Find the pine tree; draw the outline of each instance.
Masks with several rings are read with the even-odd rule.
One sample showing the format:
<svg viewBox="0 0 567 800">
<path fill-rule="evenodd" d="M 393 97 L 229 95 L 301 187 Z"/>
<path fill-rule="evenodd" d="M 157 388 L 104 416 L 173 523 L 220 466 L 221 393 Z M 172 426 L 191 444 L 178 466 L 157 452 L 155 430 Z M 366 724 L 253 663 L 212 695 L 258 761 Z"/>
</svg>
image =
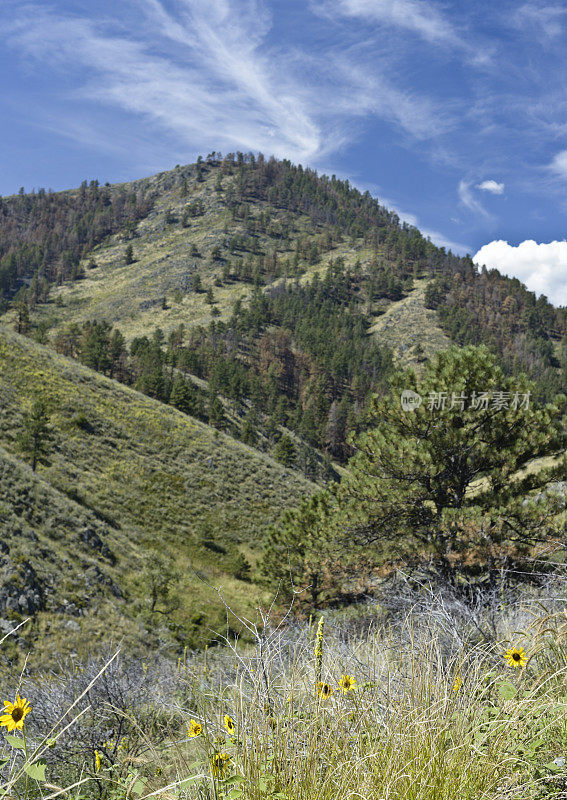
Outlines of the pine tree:
<svg viewBox="0 0 567 800">
<path fill-rule="evenodd" d="M 49 420 L 49 415 L 42 399 L 35 399 L 30 411 L 24 414 L 22 421 L 22 426 L 18 438 L 19 447 L 31 460 L 32 469 L 35 473 L 38 463 L 45 463 L 46 458 L 53 435 Z"/>
<path fill-rule="evenodd" d="M 268 532 L 261 569 L 267 583 L 273 588 L 277 588 L 281 596 L 287 598 L 300 590 L 306 593 L 299 597 L 315 607 L 340 595 L 341 591 L 339 577 L 343 575 L 344 566 L 349 559 L 338 560 L 330 521 L 332 496 L 323 491 L 303 501 L 297 510 L 286 511 L 280 524 Z"/>
<path fill-rule="evenodd" d="M 130 242 L 125 249 L 124 254 L 124 261 L 127 266 L 135 262 L 133 247 Z"/>
<path fill-rule="evenodd" d="M 173 406 L 187 414 L 194 415 L 197 407 L 196 396 L 196 392 L 192 382 L 188 381 L 182 376 L 178 374 L 173 383 L 169 401 Z"/>
<path fill-rule="evenodd" d="M 30 317 L 28 304 L 24 298 L 18 302 L 17 309 L 17 322 L 16 329 L 19 334 L 25 335 L 29 332 L 30 326 Z"/>
<path fill-rule="evenodd" d="M 291 467 L 294 465 L 296 456 L 295 449 L 293 442 L 287 434 L 283 434 L 278 441 L 274 449 L 274 458 L 286 467 Z"/>
<path fill-rule="evenodd" d="M 223 404 L 214 391 L 211 391 L 209 395 L 208 411 L 210 424 L 217 428 L 222 428 L 226 421 Z"/>
<path fill-rule="evenodd" d="M 534 387 L 524 375 L 506 377 L 487 348 L 468 347 L 441 352 L 426 368 L 421 380 L 412 371 L 396 375 L 389 396 L 373 399 L 370 409 L 370 429 L 355 440 L 357 454 L 350 460 L 348 471 L 336 491 L 343 531 L 359 545 L 390 544 L 398 549 L 430 551 L 446 578 L 454 580 L 456 571 L 467 559 L 493 563 L 501 547 L 506 546 L 508 556 L 525 554 L 535 543 L 547 540 L 554 532 L 553 516 L 525 497 L 528 491 L 543 487 L 553 473 L 545 470 L 519 478 L 518 473 L 534 458 L 562 452 L 564 438 L 559 426 L 563 401 L 542 406 L 530 401 Z M 403 391 L 409 391 L 422 401 L 414 410 L 404 410 L 400 399 Z"/>
<path fill-rule="evenodd" d="M 241 435 L 240 437 L 243 442 L 251 446 L 255 446 L 258 440 L 258 430 L 257 432 L 258 421 L 257 416 L 253 409 L 250 409 L 244 419 L 241 430 Z"/>
</svg>

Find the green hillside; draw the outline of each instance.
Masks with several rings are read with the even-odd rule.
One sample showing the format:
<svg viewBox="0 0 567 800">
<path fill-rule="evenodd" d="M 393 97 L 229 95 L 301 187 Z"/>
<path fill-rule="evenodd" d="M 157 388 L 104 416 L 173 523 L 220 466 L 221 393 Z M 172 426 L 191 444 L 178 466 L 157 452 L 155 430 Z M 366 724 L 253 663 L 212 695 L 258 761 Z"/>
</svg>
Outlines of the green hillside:
<svg viewBox="0 0 567 800">
<path fill-rule="evenodd" d="M 3 553 L 5 571 L 17 568 L 26 572 L 28 562 L 46 587 L 37 604 L 8 609 L 7 619 L 19 620 L 29 612 L 36 614 L 35 626 L 48 626 L 54 637 L 57 651 L 86 645 L 95 630 L 111 627 L 117 639 L 126 634 L 132 645 L 149 635 L 166 647 L 203 644 L 222 623 L 222 605 L 209 585 L 221 586 L 232 603 L 241 610 L 249 609 L 259 592 L 250 581 L 254 574 L 245 556 L 253 561 L 267 525 L 314 488 L 311 484 L 264 456 L 190 417 L 89 370 L 2 327 L 0 334 L 0 431 L 3 529 L 16 550 Z M 39 465 L 36 476 L 21 461 L 17 436 L 32 398 L 40 396 L 48 407 L 53 437 L 45 465 Z M 156 568 L 174 576 L 168 597 L 158 598 L 157 609 L 151 614 L 147 599 Z"/>
<path fill-rule="evenodd" d="M 192 285 L 194 275 L 199 274 L 204 289 L 211 287 L 221 319 L 228 319 L 235 300 L 250 298 L 254 281 L 223 278 L 226 262 L 248 261 L 275 250 L 287 265 L 281 269 L 287 276 L 296 275 L 303 280 L 322 270 L 332 258 L 342 257 L 351 267 L 358 259 L 369 258 L 371 250 L 360 241 L 354 243 L 332 242 L 313 264 L 303 258 L 293 265 L 297 243 L 323 234 L 327 226 L 313 223 L 307 215 L 283 209 L 276 210 L 259 198 L 249 198 L 245 219 L 235 217 L 230 207 L 232 194 L 238 185 L 237 175 L 219 175 L 219 167 L 208 164 L 198 175 L 194 164 L 115 188 L 128 194 L 136 193 L 153 197 L 152 210 L 131 229 L 117 231 L 87 253 L 81 261 L 81 278 L 52 288 L 49 303 L 35 307 L 36 314 L 48 324 L 51 337 L 67 323 L 103 319 L 120 328 L 128 340 L 159 327 L 167 334 L 181 323 L 187 326 L 208 325 L 214 317 L 205 292 L 194 292 Z M 285 226 L 285 239 L 259 230 L 249 231 L 249 219 L 266 212 L 270 213 L 270 226 Z M 135 262 L 126 264 L 124 254 L 128 243 L 132 245 Z M 212 251 L 219 245 L 222 253 L 215 259 Z M 233 238 L 246 236 L 246 242 L 234 243 Z M 187 209 L 198 209 L 197 216 L 187 215 Z M 13 322 L 15 314 L 13 310 L 6 318 Z M 167 310 L 161 306 L 165 297 Z"/>
<path fill-rule="evenodd" d="M 434 311 L 425 305 L 425 293 L 427 281 L 422 279 L 414 282 L 414 288 L 402 299 L 389 304 L 384 312 L 376 318 L 370 330 L 375 337 L 391 348 L 394 357 L 401 366 L 414 366 L 418 363 L 451 346 L 451 341 L 440 327 Z M 420 346 L 422 353 L 417 352 Z"/>
<path fill-rule="evenodd" d="M 219 587 L 237 611 L 250 611 L 259 595 L 257 561 L 269 526 L 319 485 L 340 475 L 355 452 L 351 442 L 369 427 L 373 395 L 385 395 L 396 365 L 424 367 L 435 354 L 454 344 L 486 344 L 508 376 L 524 371 L 536 382 L 535 401 L 550 400 L 567 383 L 567 315 L 497 271 L 478 270 L 470 260 L 439 248 L 369 195 L 344 182 L 280 160 L 213 154 L 203 161 L 127 184 L 102 187 L 95 181 L 68 192 L 21 194 L 0 201 L 0 445 L 2 449 L 2 512 L 11 542 L 3 552 L 0 615 L 6 626 L 32 613 L 33 625 L 24 636 L 43 635 L 47 652 L 79 650 L 100 631 L 109 629 L 133 650 L 142 639 L 167 650 L 204 645 L 223 624 L 223 605 L 212 587 Z M 46 460 L 33 475 L 19 439 L 29 410 L 37 397 L 47 406 L 52 434 Z M 27 597 L 27 584 L 40 587 Z"/>
<path fill-rule="evenodd" d="M 250 412 L 247 426 L 213 423 L 224 430 L 273 452 L 277 441 L 268 433 L 283 425 L 308 446 L 344 463 L 351 453 L 348 436 L 360 430 L 371 393 L 385 389 L 393 359 L 403 365 L 419 364 L 450 344 L 487 344 L 501 359 L 508 374 L 524 370 L 538 383 L 538 398 L 549 399 L 566 385 L 567 347 L 560 344 L 567 328 L 566 313 L 526 290 L 519 281 L 476 268 L 469 257 L 458 257 L 436 246 L 369 195 L 344 182 L 283 161 L 249 155 L 212 153 L 204 160 L 128 184 L 101 187 L 95 182 L 59 195 L 25 195 L 5 199 L 0 210 L 0 291 L 4 295 L 5 323 L 165 402 L 171 402 L 174 367 L 182 370 L 187 380 L 204 379 L 212 391 L 197 416 L 210 423 L 213 394 L 240 404 L 235 414 L 242 419 Z M 92 321 L 108 324 L 121 338 L 127 350 L 113 367 L 85 352 L 81 338 Z M 50 220 L 66 232 L 61 241 L 43 236 Z M 164 353 L 139 340 L 152 337 L 157 328 Z"/>
</svg>

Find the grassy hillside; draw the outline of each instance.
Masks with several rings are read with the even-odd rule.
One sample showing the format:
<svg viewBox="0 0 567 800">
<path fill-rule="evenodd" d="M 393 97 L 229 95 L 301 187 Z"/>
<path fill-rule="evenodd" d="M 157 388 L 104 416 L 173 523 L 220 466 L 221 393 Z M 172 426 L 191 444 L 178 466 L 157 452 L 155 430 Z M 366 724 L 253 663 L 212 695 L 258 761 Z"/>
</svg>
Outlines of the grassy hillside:
<svg viewBox="0 0 567 800">
<path fill-rule="evenodd" d="M 247 300 L 252 294 L 253 282 L 222 279 L 225 261 L 249 257 L 248 248 L 233 250 L 229 244 L 234 236 L 246 236 L 248 227 L 245 221 L 235 218 L 229 207 L 230 198 L 238 183 L 238 175 L 219 175 L 219 169 L 208 166 L 198 181 L 195 166 L 188 166 L 114 188 L 126 193 L 137 192 L 154 198 L 151 210 L 137 224 L 135 233 L 121 231 L 108 237 L 81 261 L 84 279 L 66 282 L 52 289 L 49 302 L 36 307 L 33 317 L 47 326 L 51 340 L 67 324 L 103 319 L 120 328 L 128 340 L 146 334 L 158 326 L 167 334 L 182 324 L 188 328 L 209 324 L 213 319 L 228 320 L 236 299 Z M 274 208 L 260 198 L 246 198 L 250 216 L 269 213 L 271 224 L 285 223 L 287 239 L 278 240 L 261 231 L 254 231 L 254 251 L 265 253 L 276 249 L 282 259 L 287 260 L 286 276 L 296 275 L 301 283 L 324 273 L 330 261 L 341 258 L 347 268 L 366 270 L 377 252 L 381 265 L 393 267 L 395 261 L 385 245 L 374 248 L 361 237 L 343 237 L 329 243 L 313 264 L 303 257 L 295 267 L 291 264 L 298 242 L 319 239 L 330 226 L 315 222 L 303 213 Z M 449 345 L 432 312 L 427 315 L 428 325 L 424 335 L 429 353 Z M 385 298 L 368 309 L 378 315 L 398 304 Z M 194 292 L 191 284 L 195 273 L 201 277 L 203 292 Z M 135 262 L 127 265 L 124 255 L 128 243 L 133 247 Z M 205 291 L 210 286 L 213 290 L 217 315 L 207 300 Z M 200 206 L 200 216 L 186 218 L 186 208 Z M 12 309 L 3 318 L 13 324 L 17 312 Z M 422 305 L 424 285 L 420 282 L 417 297 Z M 382 326 L 378 323 L 373 330 L 382 340 Z M 222 254 L 216 260 L 211 253 L 219 245 Z M 282 281 L 277 277 L 267 282 L 270 287 Z M 405 324 L 407 307 L 403 305 L 402 314 Z"/>
<path fill-rule="evenodd" d="M 377 317 L 370 330 L 375 337 L 391 348 L 394 357 L 400 365 L 414 367 L 423 359 L 431 358 L 434 354 L 451 346 L 451 342 L 439 325 L 434 311 L 425 306 L 426 279 L 414 282 L 414 289 L 401 300 L 389 303 L 384 312 Z M 421 356 L 416 351 L 420 344 L 422 349 Z"/>
<path fill-rule="evenodd" d="M 20 646 L 27 646 L 40 635 L 43 662 L 61 651 L 72 652 L 84 648 L 85 639 L 112 629 L 115 642 L 124 637 L 131 643 L 143 636 L 143 625 L 127 614 L 124 594 L 119 584 L 124 584 L 120 566 L 135 558 L 135 548 L 122 531 L 97 518 L 94 512 L 71 499 L 0 447 L 0 525 L 2 532 L 0 547 L 0 638 L 21 620 L 31 616 L 34 622 L 26 624 L 20 631 Z M 13 636 L 5 644 L 4 653 L 13 651 Z"/>
<path fill-rule="evenodd" d="M 121 186 L 127 193 L 136 189 L 155 194 L 154 204 L 148 215 L 138 223 L 134 237 L 121 232 L 109 237 L 82 261 L 86 277 L 80 281 L 68 282 L 52 291 L 50 303 L 37 309 L 55 333 L 67 322 L 82 322 L 92 319 L 104 319 L 120 328 L 128 339 L 147 333 L 159 325 L 166 334 L 182 323 L 188 326 L 209 324 L 213 317 L 204 292 L 192 291 L 191 282 L 195 273 L 200 274 L 204 289 L 212 285 L 221 318 L 228 318 L 236 299 L 250 297 L 252 285 L 242 282 L 227 282 L 222 286 L 215 286 L 214 281 L 222 276 L 222 262 L 212 260 L 211 251 L 230 236 L 245 233 L 245 227 L 233 219 L 227 204 L 227 190 L 236 180 L 235 175 L 222 178 L 222 190 L 217 190 L 218 169 L 203 173 L 203 180 L 197 181 L 194 167 L 186 167 Z M 310 227 L 308 219 L 296 214 L 293 219 L 293 230 L 296 236 L 305 235 Z M 202 203 L 202 214 L 182 222 L 185 208 Z M 132 243 L 135 260 L 133 264 L 125 264 L 124 253 L 128 243 Z M 168 306 L 167 311 L 161 307 L 164 296 Z M 268 237 L 260 236 L 261 244 L 265 245 Z M 93 259 L 96 264 L 95 268 L 88 268 Z M 13 311 L 6 319 L 14 319 Z"/>
<path fill-rule="evenodd" d="M 13 541 L 3 566 L 11 596 L 0 594 L 0 616 L 15 622 L 29 612 L 56 649 L 75 650 L 106 627 L 133 647 L 145 638 L 164 648 L 202 645 L 222 623 L 223 608 L 210 585 L 219 586 L 239 611 L 249 610 L 261 591 L 254 584 L 255 563 L 267 526 L 315 486 L 271 460 L 267 452 L 316 481 L 332 476 L 331 459 L 344 466 L 353 452 L 349 439 L 366 427 L 370 396 L 385 392 L 394 365 L 419 366 L 452 342 L 486 344 L 500 357 L 508 374 L 526 370 L 539 384 L 538 399 L 550 399 L 566 382 L 565 315 L 496 271 L 479 274 L 469 258 L 460 258 L 437 247 L 374 200 L 343 182 L 282 162 L 250 157 L 213 157 L 208 160 L 120 186 L 84 185 L 74 192 L 5 198 L 0 209 L 0 312 L 0 446 L 4 448 L 2 476 L 3 510 Z M 17 442 L 23 418 L 37 395 L 47 403 L 54 435 L 47 462 L 32 476 Z M 20 603 L 19 588 L 28 582 L 45 588 Z M 78 361 L 141 391 L 144 395 L 78 365 Z M 15 557 L 22 559 L 20 584 L 11 578 Z M 18 486 L 29 500 L 18 501 Z M 60 227 L 65 236 L 47 235 Z"/>
<path fill-rule="evenodd" d="M 172 408 L 130 390 L 5 329 L 0 329 L 0 444 L 8 453 L 2 463 L 2 512 L 14 537 L 21 530 L 19 547 L 39 573 L 38 562 L 52 588 L 40 611 L 47 613 L 57 609 L 66 618 L 64 599 L 89 613 L 77 618 L 84 642 L 91 635 L 93 592 L 83 592 L 85 566 L 87 557 L 112 580 L 122 598 L 109 613 L 129 620 L 127 624 L 111 625 L 117 636 L 124 626 L 133 642 L 149 630 L 167 646 L 174 640 L 192 647 L 205 642 L 222 620 L 221 604 L 207 584 L 222 585 L 230 601 L 245 611 L 260 592 L 249 582 L 244 554 L 253 558 L 267 525 L 302 496 L 312 491 L 312 485 L 268 458 Z M 40 396 L 48 406 L 53 436 L 47 464 L 38 467 L 37 476 L 12 458 L 19 455 L 17 435 L 31 398 Z M 157 611 L 150 613 L 146 600 L 158 565 L 162 573 L 175 575 L 169 594 L 157 602 Z M 77 539 L 85 528 L 94 531 L 90 538 L 107 544 L 111 558 Z M 38 536 L 53 562 L 45 561 L 33 536 Z M 58 649 L 76 646 L 66 638 L 57 643 Z M 18 620 L 26 608 L 12 609 L 11 617 Z M 58 579 L 65 574 L 70 583 Z"/>
</svg>

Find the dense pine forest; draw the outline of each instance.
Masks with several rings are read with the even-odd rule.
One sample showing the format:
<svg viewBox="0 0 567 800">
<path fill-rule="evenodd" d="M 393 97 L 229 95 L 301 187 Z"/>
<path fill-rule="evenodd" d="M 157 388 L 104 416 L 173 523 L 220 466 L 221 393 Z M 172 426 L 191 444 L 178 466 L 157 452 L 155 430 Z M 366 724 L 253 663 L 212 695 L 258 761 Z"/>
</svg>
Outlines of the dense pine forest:
<svg viewBox="0 0 567 800">
<path fill-rule="evenodd" d="M 120 230 L 127 231 L 135 228 L 136 222 L 146 215 L 151 206 L 151 200 L 143 193 L 112 191 L 95 181 L 84 182 L 78 191 L 57 193 L 43 189 L 26 194 L 22 188 L 17 196 L 0 201 L 0 295 L 5 299 L 11 297 L 21 285 L 30 285 L 24 296 L 31 305 L 46 300 L 50 284 L 81 278 L 80 260 L 106 237 Z"/>
</svg>

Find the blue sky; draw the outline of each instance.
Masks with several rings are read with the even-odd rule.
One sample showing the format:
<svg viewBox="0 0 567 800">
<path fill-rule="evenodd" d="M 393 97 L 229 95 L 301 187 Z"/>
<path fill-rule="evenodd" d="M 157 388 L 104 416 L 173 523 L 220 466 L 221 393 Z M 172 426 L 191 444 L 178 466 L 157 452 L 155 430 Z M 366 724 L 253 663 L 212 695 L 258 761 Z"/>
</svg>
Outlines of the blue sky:
<svg viewBox="0 0 567 800">
<path fill-rule="evenodd" d="M 344 177 L 372 193 L 442 245 L 475 255 L 480 249 L 482 261 L 522 278 L 534 291 L 546 293 L 557 304 L 567 304 L 567 91 L 567 3 L 391 0 L 57 0 L 35 3 L 3 0 L 0 6 L 0 154 L 0 195 L 43 186 L 58 189 L 76 186 L 84 179 L 114 182 L 148 175 L 213 151 L 258 150 Z"/>
</svg>

